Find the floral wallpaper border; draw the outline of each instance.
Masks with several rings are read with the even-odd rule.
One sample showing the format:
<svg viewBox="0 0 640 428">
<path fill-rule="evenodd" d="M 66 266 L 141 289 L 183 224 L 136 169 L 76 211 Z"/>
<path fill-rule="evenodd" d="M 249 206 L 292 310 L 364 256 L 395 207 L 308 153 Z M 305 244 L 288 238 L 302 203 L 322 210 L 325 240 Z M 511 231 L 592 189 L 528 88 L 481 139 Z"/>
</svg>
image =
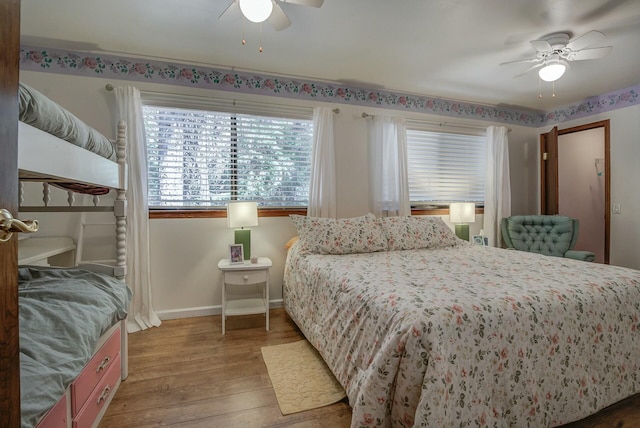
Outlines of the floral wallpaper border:
<svg viewBox="0 0 640 428">
<path fill-rule="evenodd" d="M 545 125 L 558 123 L 593 115 L 602 113 L 613 110 L 640 104 L 640 84 L 623 89 L 598 96 L 591 97 L 578 104 L 567 106 L 547 112 L 541 119 L 541 126 Z"/>
<path fill-rule="evenodd" d="M 361 88 L 282 77 L 189 65 L 72 51 L 25 46 L 21 46 L 20 57 L 20 68 L 24 70 L 110 78 L 131 81 L 142 81 L 200 88 L 347 104 L 402 110 L 408 110 L 438 115 L 536 127 L 595 114 L 640 103 L 640 85 L 635 86 L 588 99 L 581 103 L 549 112 L 514 107 L 508 108 L 422 96 Z"/>
</svg>

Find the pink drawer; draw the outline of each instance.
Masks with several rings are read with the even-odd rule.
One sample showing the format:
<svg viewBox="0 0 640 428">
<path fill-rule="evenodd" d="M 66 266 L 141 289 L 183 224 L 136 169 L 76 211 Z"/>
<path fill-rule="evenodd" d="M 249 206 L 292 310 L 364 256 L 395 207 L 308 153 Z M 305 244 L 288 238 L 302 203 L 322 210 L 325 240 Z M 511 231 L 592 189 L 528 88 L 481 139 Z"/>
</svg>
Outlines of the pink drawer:
<svg viewBox="0 0 640 428">
<path fill-rule="evenodd" d="M 61 428 L 67 426 L 67 394 L 64 394 L 60 400 L 49 411 L 40 422 L 37 426 L 39 428 Z"/>
<path fill-rule="evenodd" d="M 107 371 L 114 363 L 116 358 L 119 354 L 121 345 L 120 329 L 118 327 L 94 356 L 76 379 L 71 386 L 71 404 L 72 416 L 76 416 L 85 402 L 96 386 L 105 375 Z"/>
<path fill-rule="evenodd" d="M 111 394 L 113 394 L 115 386 L 121 375 L 121 365 L 120 354 L 118 353 L 99 383 L 90 395 L 84 405 L 73 419 L 72 428 L 88 428 L 92 426 L 97 416 L 105 405 Z"/>
</svg>

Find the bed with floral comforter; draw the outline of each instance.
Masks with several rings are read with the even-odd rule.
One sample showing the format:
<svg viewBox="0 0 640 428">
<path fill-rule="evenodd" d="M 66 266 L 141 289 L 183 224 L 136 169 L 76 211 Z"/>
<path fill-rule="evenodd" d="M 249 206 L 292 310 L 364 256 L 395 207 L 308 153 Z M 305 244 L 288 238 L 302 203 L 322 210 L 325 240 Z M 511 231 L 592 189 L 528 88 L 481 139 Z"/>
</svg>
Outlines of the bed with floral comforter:
<svg viewBox="0 0 640 428">
<path fill-rule="evenodd" d="M 285 308 L 310 342 L 315 346 L 346 391 L 353 410 L 352 427 L 396 427 L 413 426 L 446 427 L 539 427 L 556 426 L 583 418 L 640 391 L 640 271 L 543 255 L 472 245 L 450 236 L 440 220 L 416 233 L 403 225 L 403 232 L 364 233 L 361 224 L 328 228 L 311 224 L 308 220 L 294 219 L 301 238 L 288 252 L 283 294 Z"/>
</svg>

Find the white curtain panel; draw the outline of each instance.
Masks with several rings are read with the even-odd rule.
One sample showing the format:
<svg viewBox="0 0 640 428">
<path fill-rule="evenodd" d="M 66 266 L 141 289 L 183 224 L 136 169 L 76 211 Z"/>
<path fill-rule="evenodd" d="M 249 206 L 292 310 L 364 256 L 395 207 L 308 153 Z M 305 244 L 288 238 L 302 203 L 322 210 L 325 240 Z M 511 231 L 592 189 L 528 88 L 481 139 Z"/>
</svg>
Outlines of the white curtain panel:
<svg viewBox="0 0 640 428">
<path fill-rule="evenodd" d="M 115 95 L 121 120 L 127 121 L 127 158 L 129 169 L 128 173 L 127 206 L 127 269 L 126 282 L 133 292 L 133 298 L 129 309 L 128 326 L 129 333 L 147 329 L 153 326 L 158 326 L 162 323 L 153 310 L 150 274 L 149 245 L 149 223 L 148 216 L 146 147 L 141 99 L 139 90 L 134 87 L 115 87 Z"/>
<path fill-rule="evenodd" d="M 403 118 L 381 116 L 375 115 L 368 123 L 369 174 L 370 188 L 370 209 L 377 217 L 398 216 L 411 216 L 409 197 L 407 162 L 407 139 L 405 122 Z"/>
<path fill-rule="evenodd" d="M 313 139 L 309 199 L 307 215 L 311 217 L 326 217 L 333 218 L 337 217 L 336 170 L 335 149 L 333 120 L 335 115 L 330 107 L 315 107 L 313 111 Z"/>
<path fill-rule="evenodd" d="M 485 185 L 485 198 L 483 228 L 490 246 L 502 247 L 502 240 L 500 228 L 501 219 L 511 215 L 511 198 L 508 141 L 508 129 L 503 126 L 489 126 L 486 131 L 487 139 L 487 151 Z"/>
</svg>

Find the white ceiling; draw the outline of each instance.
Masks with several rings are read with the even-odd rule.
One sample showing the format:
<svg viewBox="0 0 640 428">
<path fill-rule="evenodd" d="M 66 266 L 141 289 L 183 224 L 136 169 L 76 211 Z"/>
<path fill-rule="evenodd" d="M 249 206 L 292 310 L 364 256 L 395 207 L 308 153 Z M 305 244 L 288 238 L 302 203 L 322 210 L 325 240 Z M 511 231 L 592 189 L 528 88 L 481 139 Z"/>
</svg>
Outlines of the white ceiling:
<svg viewBox="0 0 640 428">
<path fill-rule="evenodd" d="M 87 50 L 236 69 L 340 83 L 353 87 L 371 88 L 496 105 L 510 105 L 548 110 L 640 83 L 640 0 L 326 0 L 320 9 L 285 3 L 282 7 L 292 21 L 292 26 L 276 33 L 267 23 L 260 26 L 247 21 L 244 25 L 246 45 L 242 45 L 243 20 L 238 10 L 217 19 L 232 0 L 120 0 L 98 1 L 76 0 L 22 0 L 22 44 L 77 50 Z M 534 57 L 536 51 L 528 42 L 555 31 L 569 31 L 576 37 L 592 30 L 604 32 L 607 38 L 598 46 L 613 46 L 613 52 L 605 59 L 576 62 L 556 84 L 556 98 L 551 98 L 551 84 L 544 83 L 539 99 L 539 79 L 535 71 L 518 78 L 513 77 L 526 69 L 528 64 L 498 65 L 506 61 Z M 264 52 L 258 53 L 261 38 Z"/>
</svg>

